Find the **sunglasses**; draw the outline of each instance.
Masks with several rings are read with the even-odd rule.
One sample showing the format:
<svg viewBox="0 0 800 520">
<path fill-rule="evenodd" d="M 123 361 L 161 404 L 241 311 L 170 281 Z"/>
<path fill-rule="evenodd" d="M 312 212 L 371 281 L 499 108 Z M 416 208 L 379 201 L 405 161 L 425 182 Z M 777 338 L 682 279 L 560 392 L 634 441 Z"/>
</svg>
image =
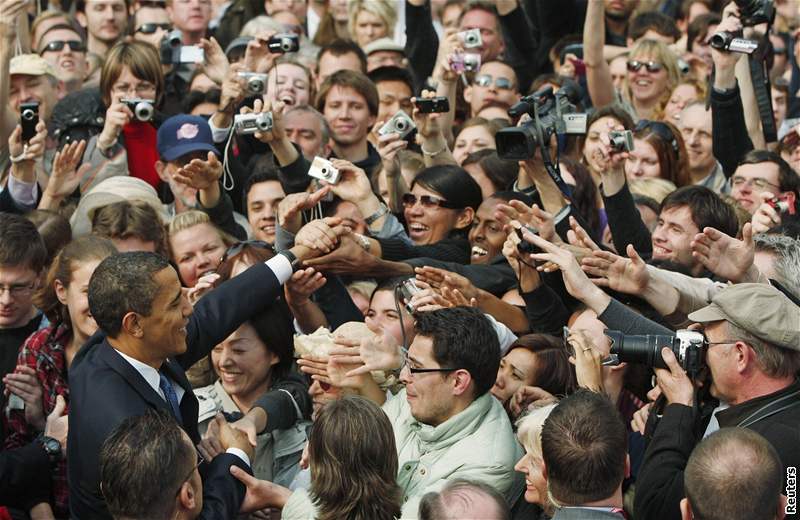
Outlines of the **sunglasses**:
<svg viewBox="0 0 800 520">
<path fill-rule="evenodd" d="M 46 52 L 58 52 L 63 50 L 65 45 L 69 47 L 71 51 L 78 52 L 86 52 L 86 47 L 81 41 L 75 40 L 66 41 L 58 40 L 49 42 L 40 52 L 40 55 Z"/>
<path fill-rule="evenodd" d="M 419 202 L 424 208 L 429 209 L 438 208 L 440 207 L 450 209 L 461 209 L 460 207 L 449 202 L 444 199 L 435 196 L 423 195 L 419 197 L 411 193 L 405 193 L 402 197 L 402 203 L 404 207 L 409 209 L 415 206 Z"/>
<path fill-rule="evenodd" d="M 486 74 L 482 74 L 475 77 L 474 84 L 481 87 L 488 87 L 492 85 L 492 81 L 494 80 L 494 84 L 496 88 L 504 90 L 510 90 L 512 87 L 512 83 L 510 79 L 502 77 L 493 78 L 491 75 Z"/>
<path fill-rule="evenodd" d="M 168 31 L 172 29 L 172 25 L 168 23 L 145 23 L 141 25 L 136 29 L 136 33 L 149 34 L 154 34 L 158 29 L 162 29 Z"/>
<path fill-rule="evenodd" d="M 640 120 L 637 124 L 634 130 L 635 133 L 646 131 L 650 131 L 656 134 L 664 141 L 670 144 L 675 154 L 679 154 L 679 147 L 677 139 L 669 126 L 663 122 L 647 120 Z"/>
<path fill-rule="evenodd" d="M 274 255 L 275 251 L 274 246 L 261 240 L 248 240 L 246 241 L 238 242 L 227 249 L 221 259 L 220 264 L 224 263 L 228 259 L 237 255 L 243 251 L 245 247 L 253 247 L 253 248 L 270 250 Z"/>
<path fill-rule="evenodd" d="M 630 72 L 639 72 L 642 67 L 645 67 L 648 72 L 652 73 L 656 73 L 662 70 L 664 67 L 662 64 L 654 61 L 650 61 L 646 62 L 635 60 L 628 60 L 627 63 L 627 70 Z"/>
</svg>

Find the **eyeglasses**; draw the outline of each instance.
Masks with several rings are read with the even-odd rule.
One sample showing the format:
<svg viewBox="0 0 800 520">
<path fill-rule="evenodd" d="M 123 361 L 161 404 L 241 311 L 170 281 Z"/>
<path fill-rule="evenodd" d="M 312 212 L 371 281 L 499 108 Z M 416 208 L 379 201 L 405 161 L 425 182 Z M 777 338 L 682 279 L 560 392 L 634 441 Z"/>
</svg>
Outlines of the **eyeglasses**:
<svg viewBox="0 0 800 520">
<path fill-rule="evenodd" d="M 434 373 L 438 372 L 442 373 L 453 372 L 461 369 L 448 367 L 440 368 L 417 368 L 412 366 L 406 349 L 403 349 L 403 363 L 401 367 L 401 371 L 407 368 L 411 376 L 418 374 L 425 373 Z"/>
<path fill-rule="evenodd" d="M 504 90 L 512 90 L 512 83 L 510 79 L 502 77 L 493 78 L 491 75 L 486 74 L 482 74 L 475 77 L 474 84 L 481 87 L 491 87 L 493 79 L 496 88 Z"/>
<path fill-rule="evenodd" d="M 112 92 L 119 95 L 128 95 L 134 91 L 137 97 L 150 99 L 155 96 L 156 90 L 156 86 L 148 82 L 143 82 L 135 85 L 121 84 L 112 86 Z"/>
<path fill-rule="evenodd" d="M 730 178 L 730 182 L 733 187 L 740 187 L 744 185 L 752 186 L 762 190 L 768 187 L 772 187 L 780 191 L 780 186 L 772 183 L 763 178 L 758 177 L 749 179 L 741 176 L 735 175 Z"/>
<path fill-rule="evenodd" d="M 226 260 L 239 254 L 243 251 L 245 247 L 251 247 L 259 249 L 265 249 L 271 251 L 274 255 L 275 251 L 274 246 L 266 242 L 259 240 L 248 240 L 246 241 L 238 242 L 227 249 L 221 259 L 220 264 L 226 261 Z"/>
<path fill-rule="evenodd" d="M 71 40 L 67 41 L 59 40 L 48 42 L 48 44 L 39 51 L 40 56 L 46 52 L 59 52 L 63 50 L 65 46 L 68 46 L 71 51 L 76 52 L 86 52 L 86 47 L 81 41 L 77 40 Z"/>
<path fill-rule="evenodd" d="M 0 285 L 0 296 L 7 290 L 11 296 L 15 298 L 20 297 L 26 297 L 30 295 L 33 291 L 36 286 L 36 281 L 32 281 L 32 282 L 20 284 Z"/>
<path fill-rule="evenodd" d="M 205 460 L 201 453 L 196 450 L 197 456 L 197 463 L 182 481 L 175 494 L 176 498 L 180 491 L 182 485 L 190 479 L 194 473 Z"/>
<path fill-rule="evenodd" d="M 652 73 L 656 73 L 662 70 L 664 67 L 662 64 L 654 61 L 645 62 L 637 60 L 628 60 L 627 63 L 627 70 L 630 72 L 639 72 L 642 67 L 645 67 L 648 72 Z"/>
<path fill-rule="evenodd" d="M 158 29 L 162 29 L 166 31 L 170 31 L 172 29 L 172 25 L 168 23 L 145 23 L 136 28 L 136 32 L 144 34 L 154 34 Z"/>
<path fill-rule="evenodd" d="M 671 128 L 666 124 L 660 121 L 640 120 L 633 131 L 637 133 L 649 130 L 659 136 L 664 141 L 670 144 L 671 147 L 677 155 L 679 152 L 679 147 L 678 142 Z"/>
<path fill-rule="evenodd" d="M 405 193 L 402 197 L 403 206 L 408 209 L 413 208 L 417 203 L 419 201 L 423 208 L 431 209 L 440 207 L 450 209 L 460 209 L 460 207 L 445 200 L 445 199 L 433 196 L 423 195 L 418 198 L 417 196 L 411 193 Z"/>
</svg>

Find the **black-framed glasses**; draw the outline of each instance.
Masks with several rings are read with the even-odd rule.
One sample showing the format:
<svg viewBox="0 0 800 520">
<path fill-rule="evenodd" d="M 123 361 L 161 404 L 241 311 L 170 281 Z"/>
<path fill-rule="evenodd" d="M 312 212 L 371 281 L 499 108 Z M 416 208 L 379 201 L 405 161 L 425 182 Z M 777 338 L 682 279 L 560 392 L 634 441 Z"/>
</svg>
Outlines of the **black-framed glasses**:
<svg viewBox="0 0 800 520">
<path fill-rule="evenodd" d="M 635 127 L 634 132 L 638 133 L 644 131 L 651 131 L 659 136 L 664 141 L 670 144 L 671 147 L 677 155 L 679 152 L 679 145 L 674 133 L 668 125 L 659 121 L 645 120 L 643 119 L 638 122 Z"/>
<path fill-rule="evenodd" d="M 55 40 L 50 42 L 39 51 L 40 56 L 46 52 L 59 52 L 63 50 L 65 46 L 68 46 L 71 51 L 76 52 L 86 52 L 86 47 L 82 41 L 78 40 L 70 40 L 66 41 L 62 40 Z"/>
<path fill-rule="evenodd" d="M 626 65 L 629 72 L 639 72 L 643 66 L 648 72 L 652 73 L 656 73 L 660 71 L 664 68 L 663 64 L 655 61 L 647 61 L 647 62 L 636 60 L 628 60 Z"/>
<path fill-rule="evenodd" d="M 136 28 L 136 33 L 149 34 L 154 34 L 158 29 L 162 29 L 166 31 L 170 31 L 172 29 L 172 25 L 168 23 L 145 23 Z"/>
<path fill-rule="evenodd" d="M 402 197 L 402 203 L 405 208 L 413 208 L 418 202 L 424 207 L 422 208 L 432 209 L 440 207 L 448 209 L 461 209 L 456 205 L 451 203 L 442 198 L 428 195 L 423 195 L 418 197 L 412 193 L 405 193 Z"/>
<path fill-rule="evenodd" d="M 177 490 L 176 491 L 175 496 L 177 497 L 184 483 L 191 479 L 194 473 L 200 466 L 205 460 L 201 453 L 195 449 L 197 456 L 197 463 L 186 476 L 181 482 Z"/>
<path fill-rule="evenodd" d="M 474 80 L 474 84 L 481 87 L 487 87 L 491 86 L 494 80 L 494 85 L 497 89 L 508 90 L 512 90 L 512 82 L 510 79 L 502 77 L 493 78 L 490 74 L 481 74 L 476 76 Z"/>
<path fill-rule="evenodd" d="M 221 259 L 220 264 L 224 263 L 228 259 L 237 255 L 243 251 L 245 247 L 251 247 L 259 249 L 266 249 L 270 251 L 274 254 L 275 252 L 274 246 L 266 242 L 259 240 L 248 240 L 235 243 L 226 250 Z"/>
<path fill-rule="evenodd" d="M 28 283 L 15 284 L 7 285 L 0 285 L 0 296 L 7 290 L 11 296 L 15 298 L 21 297 L 28 296 L 33 293 L 33 292 L 36 287 L 36 280 Z"/>
<path fill-rule="evenodd" d="M 455 371 L 460 370 L 460 368 L 449 367 L 435 368 L 417 368 L 412 366 L 409 358 L 407 349 L 404 348 L 403 350 L 401 371 L 407 369 L 412 376 L 416 374 L 433 373 L 439 372 L 442 373 L 454 372 Z"/>
</svg>

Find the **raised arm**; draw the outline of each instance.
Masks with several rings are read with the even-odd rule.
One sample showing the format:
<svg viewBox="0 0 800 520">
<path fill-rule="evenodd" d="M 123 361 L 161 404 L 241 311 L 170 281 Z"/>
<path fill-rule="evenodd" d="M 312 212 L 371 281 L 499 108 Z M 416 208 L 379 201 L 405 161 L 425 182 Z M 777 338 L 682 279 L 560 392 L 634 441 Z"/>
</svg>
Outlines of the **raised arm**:
<svg viewBox="0 0 800 520">
<path fill-rule="evenodd" d="M 603 55 L 603 49 L 605 42 L 605 17 L 603 0 L 589 0 L 587 8 L 583 34 L 584 60 L 586 66 L 587 82 L 588 89 L 593 106 L 598 108 L 614 102 L 615 94 L 609 66 Z"/>
</svg>

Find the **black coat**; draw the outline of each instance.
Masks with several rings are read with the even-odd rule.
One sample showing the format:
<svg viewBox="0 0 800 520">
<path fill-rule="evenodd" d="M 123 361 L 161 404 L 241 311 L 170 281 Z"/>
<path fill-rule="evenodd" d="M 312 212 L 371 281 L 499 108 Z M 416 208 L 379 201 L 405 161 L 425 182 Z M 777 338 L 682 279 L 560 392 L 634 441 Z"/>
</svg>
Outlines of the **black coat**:
<svg viewBox="0 0 800 520">
<path fill-rule="evenodd" d="M 76 519 L 110 518 L 99 490 L 99 454 L 103 443 L 115 427 L 128 417 L 139 415 L 152 408 L 159 408 L 170 411 L 169 405 L 145 380 L 108 342 L 104 333 L 99 331 L 81 348 L 70 370 L 70 409 L 69 420 L 70 440 L 68 447 L 71 515 Z M 196 304 L 187 326 L 187 351 L 174 359 L 168 359 L 161 368 L 185 391 L 180 403 L 183 427 L 195 444 L 201 440 L 197 429 L 198 404 L 184 370 L 206 355 L 241 324 L 259 311 L 265 303 L 274 301 L 282 287 L 274 273 L 264 264 L 258 264 L 208 294 Z M 208 510 L 208 518 L 234 518 L 244 496 L 244 486 L 227 473 L 230 465 L 239 459 L 234 456 L 224 456 L 221 463 L 214 459 L 204 483 L 204 514 Z"/>
</svg>

